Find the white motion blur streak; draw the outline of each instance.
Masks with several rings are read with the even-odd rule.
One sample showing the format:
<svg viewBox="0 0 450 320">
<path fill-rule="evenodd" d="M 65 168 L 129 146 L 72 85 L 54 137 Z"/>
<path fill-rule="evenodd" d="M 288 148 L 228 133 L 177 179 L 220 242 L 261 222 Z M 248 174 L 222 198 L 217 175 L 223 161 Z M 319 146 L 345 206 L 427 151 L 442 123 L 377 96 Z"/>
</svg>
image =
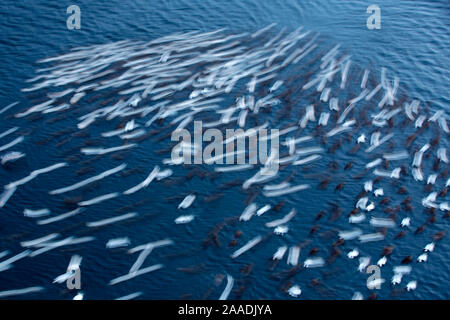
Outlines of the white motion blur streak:
<svg viewBox="0 0 450 320">
<path fill-rule="evenodd" d="M 227 274 L 227 284 L 224 290 L 219 298 L 219 300 L 227 300 L 228 297 L 232 289 L 234 282 L 234 281 L 233 277 Z"/>
<path fill-rule="evenodd" d="M 87 179 L 67 187 L 62 188 L 53 190 L 48 193 L 52 195 L 60 194 L 75 190 L 93 182 L 97 181 L 114 174 L 126 168 L 127 165 L 124 163 L 112 169 L 106 171 L 100 174 Z"/>
</svg>

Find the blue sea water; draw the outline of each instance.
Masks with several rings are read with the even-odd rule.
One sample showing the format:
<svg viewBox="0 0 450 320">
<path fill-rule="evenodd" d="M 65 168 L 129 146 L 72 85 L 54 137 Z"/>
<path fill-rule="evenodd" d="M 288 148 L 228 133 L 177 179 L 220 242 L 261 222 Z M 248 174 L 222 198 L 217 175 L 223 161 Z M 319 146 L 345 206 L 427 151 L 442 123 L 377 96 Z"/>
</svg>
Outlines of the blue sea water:
<svg viewBox="0 0 450 320">
<path fill-rule="evenodd" d="M 400 86 L 408 91 L 409 96 L 428 102 L 432 109 L 449 109 L 450 32 L 450 5 L 448 1 L 395 1 L 275 0 L 221 1 L 217 0 L 125 1 L 51 1 L 47 0 L 25 1 L 3 0 L 0 4 L 0 108 L 18 100 L 23 108 L 31 105 L 20 89 L 26 87 L 25 80 L 34 76 L 38 60 L 67 52 L 74 47 L 118 41 L 126 39 L 146 41 L 177 32 L 196 30 L 209 31 L 223 28 L 236 33 L 255 31 L 271 23 L 292 30 L 301 25 L 307 30 L 318 31 L 331 46 L 338 43 L 351 55 L 354 63 L 370 70 L 379 70 L 384 67 L 400 78 Z M 246 264 L 255 263 L 252 273 L 239 285 L 246 286 L 241 298 L 253 299 L 266 298 L 284 299 L 289 297 L 279 290 L 280 283 L 272 278 L 265 262 L 282 242 L 277 238 L 267 242 L 261 249 L 236 261 L 229 258 L 234 249 L 228 247 L 236 227 L 224 231 L 221 248 L 202 249 L 201 243 L 211 229 L 227 217 L 242 213 L 244 195 L 233 188 L 211 206 L 196 202 L 192 209 L 197 218 L 193 223 L 174 230 L 173 219 L 177 217 L 176 207 L 179 200 L 166 200 L 171 196 L 190 193 L 193 189 L 203 196 L 215 187 L 240 176 L 229 176 L 212 182 L 194 179 L 180 186 L 161 186 L 133 196 L 131 202 L 149 200 L 135 209 L 142 218 L 132 223 L 106 228 L 92 233 L 96 241 L 55 251 L 33 258 L 21 260 L 10 270 L 0 272 L 0 291 L 37 285 L 45 286 L 46 290 L 29 298 L 69 299 L 75 294 L 52 282 L 53 278 L 64 272 L 73 253 L 82 255 L 82 289 L 87 299 L 111 299 L 136 291 L 143 291 L 142 299 L 177 299 L 183 296 L 199 299 L 212 287 L 210 298 L 217 299 L 223 287 L 214 287 L 214 279 L 217 274 L 229 273 L 240 279 L 239 269 Z M 44 177 L 27 185 L 14 195 L 7 207 L 0 209 L 0 251 L 8 249 L 17 254 L 21 249 L 18 243 L 54 232 L 83 234 L 83 223 L 109 217 L 113 209 L 126 205 L 120 198 L 109 201 L 67 221 L 43 228 L 21 215 L 23 207 L 47 207 L 60 213 L 65 210 L 61 200 L 45 196 L 45 192 L 55 186 L 70 184 L 79 180 L 67 167 L 60 176 Z M 355 291 L 370 293 L 365 287 L 366 275 L 356 271 L 357 265 L 342 257 L 328 268 L 302 271 L 293 280 L 302 286 L 302 299 L 349 299 Z M 445 237 L 426 264 L 413 267 L 412 279 L 418 279 L 418 290 L 408 293 L 393 293 L 388 283 L 379 292 L 379 297 L 387 299 L 449 299 L 450 242 Z M 109 251 L 104 248 L 107 239 L 128 235 L 135 245 L 170 237 L 177 245 L 154 250 L 147 263 L 165 263 L 164 269 L 112 287 L 107 284 L 110 279 L 125 274 L 137 257 L 120 250 Z M 313 223 L 313 216 L 324 207 L 322 202 L 308 200 L 324 198 L 322 191 L 312 190 L 306 193 L 289 195 L 284 209 L 297 207 L 298 221 L 287 236 L 291 243 L 303 241 Z M 35 144 L 25 142 L 26 163 L 15 170 L 0 169 L 0 185 L 22 178 L 32 170 L 65 159 L 53 144 L 37 148 Z M 397 245 L 392 259 L 398 262 L 405 256 L 417 254 L 417 250 L 430 241 L 430 233 L 448 229 L 448 221 L 439 217 L 437 222 L 421 235 L 405 237 Z M 162 160 L 140 148 L 127 162 L 140 168 L 146 173 Z M 140 181 L 142 177 L 132 176 L 124 178 L 116 176 L 101 184 L 101 194 L 116 191 L 119 184 L 132 185 Z M 81 30 L 68 30 L 66 26 L 66 8 L 74 3 L 81 8 Z M 381 30 L 368 30 L 366 7 L 377 3 L 381 9 Z M 420 207 L 422 189 L 410 189 L 415 209 L 411 219 L 416 227 L 427 218 Z M 331 193 L 327 195 L 341 204 L 353 202 L 352 192 L 359 193 L 359 185 L 355 184 L 339 195 Z M 267 230 L 261 224 L 240 226 L 246 241 Z M 109 159 L 94 165 L 97 173 L 121 163 Z M 379 243 L 360 248 L 363 253 L 375 257 L 379 255 Z M 46 124 L 32 123 L 37 129 L 35 140 L 46 138 Z M 187 274 L 176 269 L 192 265 L 201 265 L 201 273 Z M 328 222 L 324 229 L 340 229 L 347 221 Z M 331 240 L 323 239 L 314 244 L 326 253 Z M 12 126 L 5 117 L 0 122 L 1 132 Z M 323 284 L 318 288 L 309 284 L 312 278 L 320 278 Z M 162 149 L 164 144 L 154 145 L 149 140 L 148 148 Z M 59 130 L 74 124 L 67 121 L 60 124 Z M 393 241 L 394 233 L 390 233 L 386 245 Z M 391 273 L 382 273 L 389 283 Z M 342 155 L 342 163 L 349 161 L 348 156 Z M 87 198 L 98 194 L 92 192 Z"/>
</svg>

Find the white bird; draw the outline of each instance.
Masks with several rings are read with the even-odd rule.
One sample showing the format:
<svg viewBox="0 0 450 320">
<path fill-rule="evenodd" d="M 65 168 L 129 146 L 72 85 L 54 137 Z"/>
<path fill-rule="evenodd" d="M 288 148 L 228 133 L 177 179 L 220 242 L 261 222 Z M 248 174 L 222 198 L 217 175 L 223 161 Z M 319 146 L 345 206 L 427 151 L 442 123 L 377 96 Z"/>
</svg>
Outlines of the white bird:
<svg viewBox="0 0 450 320">
<path fill-rule="evenodd" d="M 361 272 L 363 272 L 370 263 L 370 257 L 363 257 L 359 259 L 360 265 L 359 263 L 358 270 Z"/>
<path fill-rule="evenodd" d="M 125 131 L 127 132 L 132 131 L 135 127 L 134 119 L 126 123 L 125 127 Z"/>
<path fill-rule="evenodd" d="M 178 217 L 173 221 L 177 224 L 185 224 L 191 222 L 194 218 L 194 216 L 192 215 L 182 215 Z"/>
<path fill-rule="evenodd" d="M 325 263 L 324 259 L 320 257 L 316 258 L 309 258 L 304 261 L 303 265 L 305 268 L 309 268 L 322 267 Z"/>
<path fill-rule="evenodd" d="M 288 247 L 286 246 L 282 246 L 280 247 L 279 247 L 275 253 L 272 258 L 274 260 L 281 260 L 286 252 Z"/>
<path fill-rule="evenodd" d="M 417 281 L 410 281 L 407 285 L 406 290 L 407 288 L 407 291 L 415 290 L 417 287 Z"/>
<path fill-rule="evenodd" d="M 278 226 L 274 229 L 274 233 L 278 235 L 283 235 L 287 233 L 289 229 L 287 226 Z"/>
<path fill-rule="evenodd" d="M 379 196 L 383 196 L 384 194 L 384 190 L 381 188 L 379 188 L 374 191 L 374 195 L 377 197 Z"/>
<path fill-rule="evenodd" d="M 443 202 L 439 204 L 439 209 L 442 211 L 450 211 L 450 207 L 448 203 L 449 202 Z"/>
<path fill-rule="evenodd" d="M 359 292 L 355 292 L 352 298 L 352 300 L 363 300 L 363 296 L 361 292 L 357 291 Z"/>
<path fill-rule="evenodd" d="M 84 294 L 83 292 L 79 292 L 76 296 L 74 296 L 73 300 L 83 300 Z"/>
<path fill-rule="evenodd" d="M 295 285 L 290 288 L 289 287 L 288 293 L 293 297 L 299 297 L 297 296 L 301 295 L 301 291 L 302 292 L 299 286 L 297 285 Z"/>
<path fill-rule="evenodd" d="M 366 139 L 366 136 L 364 134 L 360 135 L 357 139 L 357 143 L 359 144 L 360 143 L 365 143 Z"/>
<path fill-rule="evenodd" d="M 428 257 L 427 253 L 424 253 L 420 255 L 417 259 L 418 262 L 426 262 Z"/>
<path fill-rule="evenodd" d="M 371 192 L 373 188 L 373 181 L 369 180 L 370 181 L 366 181 L 364 184 L 364 190 L 367 192 Z"/>
<path fill-rule="evenodd" d="M 402 274 L 398 273 L 396 273 L 392 278 L 391 282 L 393 285 L 400 284 L 402 279 Z"/>
<path fill-rule="evenodd" d="M 433 252 L 434 250 L 435 244 L 434 242 L 430 242 L 432 243 L 427 244 L 424 249 L 425 252 Z"/>
<path fill-rule="evenodd" d="M 186 196 L 180 204 L 178 205 L 178 209 L 187 209 L 194 201 L 196 197 L 195 195 L 191 194 L 187 196 Z"/>
<path fill-rule="evenodd" d="M 356 249 L 354 249 L 347 254 L 348 258 L 352 259 L 356 258 L 359 254 L 359 251 Z"/>
<path fill-rule="evenodd" d="M 260 216 L 271 209 L 273 207 L 270 205 L 266 205 L 256 211 L 256 215 L 259 216 Z"/>
<path fill-rule="evenodd" d="M 427 184 L 435 184 L 437 178 L 437 174 L 433 174 L 429 176 L 427 180 Z"/>
<path fill-rule="evenodd" d="M 356 204 L 356 208 L 359 208 L 364 210 L 365 208 L 366 210 L 368 199 L 368 197 L 363 197 L 359 199 Z"/>
<path fill-rule="evenodd" d="M 403 219 L 402 218 L 401 225 L 402 227 L 409 226 L 410 226 L 410 219 L 411 218 L 407 217 Z"/>
<path fill-rule="evenodd" d="M 378 260 L 377 265 L 380 267 L 384 266 L 386 264 L 387 260 L 386 256 L 384 256 Z"/>
<path fill-rule="evenodd" d="M 124 247 L 130 245 L 130 240 L 128 237 L 125 237 L 121 238 L 117 238 L 108 240 L 108 241 L 106 244 L 106 248 L 113 249 L 113 248 Z"/>
<path fill-rule="evenodd" d="M 375 207 L 375 206 L 374 202 L 371 202 L 366 208 L 366 209 L 368 212 L 372 211 Z"/>
<path fill-rule="evenodd" d="M 239 220 L 242 221 L 249 221 L 255 213 L 257 210 L 257 205 L 254 203 L 253 203 L 246 207 L 240 216 Z"/>
</svg>

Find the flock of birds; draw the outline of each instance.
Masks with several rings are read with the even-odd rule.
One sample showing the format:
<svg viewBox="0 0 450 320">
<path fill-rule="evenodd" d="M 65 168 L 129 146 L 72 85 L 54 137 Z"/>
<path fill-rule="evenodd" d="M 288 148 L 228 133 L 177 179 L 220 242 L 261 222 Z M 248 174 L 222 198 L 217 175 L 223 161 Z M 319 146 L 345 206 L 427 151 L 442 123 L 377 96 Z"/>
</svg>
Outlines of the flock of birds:
<svg viewBox="0 0 450 320">
<path fill-rule="evenodd" d="M 7 181 L 0 195 L 0 210 L 7 212 L 14 198 L 30 197 L 23 185 L 50 175 L 58 179 L 45 195 L 63 203 L 68 210 L 56 213 L 52 208 L 23 207 L 23 219 L 35 220 L 37 238 L 20 241 L 21 251 L 0 250 L 0 273 L 6 273 L 16 264 L 51 251 L 96 241 L 96 236 L 81 234 L 64 237 L 65 230 L 46 234 L 46 226 L 61 222 L 68 223 L 73 216 L 85 214 L 92 207 L 115 198 L 125 205 L 119 214 L 112 214 L 106 219 L 86 222 L 83 228 L 94 233 L 107 225 L 112 227 L 140 216 L 135 210 L 151 199 L 154 185 L 176 185 L 181 191 L 183 183 L 195 178 L 212 181 L 236 173 L 238 177 L 212 189 L 202 198 L 194 189 L 175 198 L 178 213 L 172 224 L 191 224 L 203 217 L 188 213 L 192 204 L 213 205 L 229 190 L 246 195 L 241 212 L 234 212 L 213 226 L 200 246 L 205 250 L 216 250 L 217 255 L 233 250 L 227 259 L 236 260 L 255 251 L 271 239 L 284 243 L 267 256 L 273 280 L 278 281 L 285 296 L 299 297 L 303 293 L 295 275 L 308 268 L 327 268 L 338 259 L 346 259 L 357 274 L 375 263 L 386 275 L 386 268 L 392 270 L 391 287 L 402 292 L 412 291 L 422 283 L 410 275 L 414 265 L 426 262 L 445 235 L 445 229 L 427 234 L 430 240 L 405 257 L 395 252 L 396 242 L 428 232 L 429 227 L 443 225 L 449 214 L 447 191 L 449 186 L 447 148 L 449 131 L 444 110 L 433 110 L 429 104 L 410 97 L 400 86 L 400 78 L 389 79 L 385 67 L 378 73 L 355 66 L 349 54 L 338 45 L 328 48 L 319 35 L 301 28 L 288 33 L 287 29 L 276 30 L 274 23 L 254 33 L 228 34 L 224 31 L 176 33 L 147 42 L 125 41 L 76 48 L 68 53 L 38 61 L 44 66 L 22 91 L 31 104 L 23 108 L 18 101 L 3 107 L 0 112 L 10 127 L 0 133 L 1 165 L 13 174 L 29 156 L 20 150 L 25 140 L 34 141 L 38 149 L 50 144 L 64 156 L 64 161 L 52 163 L 52 157 L 46 156 L 45 163 L 19 179 Z M 219 165 L 221 158 L 205 159 L 206 165 L 185 164 L 170 157 L 176 143 L 169 138 L 176 129 L 192 130 L 194 121 L 203 121 L 203 129 L 243 129 L 226 143 L 256 134 L 262 129 L 280 129 L 275 138 L 280 140 L 279 155 L 271 154 L 266 162 L 259 165 L 247 164 Z M 161 263 L 143 267 L 153 250 L 175 244 L 171 237 L 129 247 L 134 242 L 131 230 L 129 235 L 108 240 L 104 250 L 125 249 L 125 254 L 138 254 L 135 264 L 107 284 L 113 286 L 164 268 Z M 240 298 L 254 266 L 253 262 L 240 268 L 242 279 L 235 279 L 230 271 L 217 274 L 211 287 L 201 298 Z M 317 213 L 289 205 L 288 196 L 300 199 L 310 190 L 350 196 L 353 184 L 360 185 L 354 198 L 342 205 L 318 196 L 315 200 L 324 208 Z M 125 161 L 149 139 L 166 145 L 162 150 L 142 149 L 163 156 L 161 163 L 147 164 L 146 173 L 129 166 Z M 138 185 L 115 185 L 116 192 L 100 192 L 110 177 L 119 176 L 140 176 Z M 63 285 L 84 260 L 80 255 L 73 255 L 67 270 L 52 276 L 53 282 Z M 38 140 L 32 138 L 38 128 L 48 132 L 54 124 L 68 119 L 72 125 Z M 359 290 L 352 299 L 377 298 L 376 289 L 387 281 L 382 277 L 366 282 L 371 294 L 365 297 Z M 46 290 L 44 285 L 1 291 L 0 297 L 9 297 Z M 241 230 L 257 220 L 264 220 L 264 230 L 252 238 Z M 91 165 L 106 157 L 122 163 L 99 172 Z M 380 257 L 364 254 L 363 243 L 379 243 Z M 312 223 L 306 237 L 295 236 L 295 223 Z M 195 155 L 199 146 L 194 143 L 183 143 L 183 151 Z M 319 238 L 328 241 L 328 253 L 314 244 Z M 143 292 L 138 290 L 118 299 L 138 298 Z M 278 161 L 279 171 L 266 174 L 273 161 Z M 179 269 L 187 273 L 199 271 L 196 265 Z M 319 288 L 323 285 L 321 279 L 313 278 L 310 285 Z M 129 195 L 141 193 L 141 199 L 131 204 Z M 174 178 L 174 168 L 181 168 L 185 174 Z M 336 220 L 348 226 L 338 229 L 332 226 Z M 228 250 L 221 246 L 222 239 L 229 239 Z M 84 293 L 80 290 L 73 299 L 83 299 Z M 411 213 L 422 212 L 420 222 Z M 412 193 L 404 185 L 417 186 Z M 45 127 L 32 127 L 36 122 L 43 123 Z M 213 292 L 220 289 L 222 293 L 214 296 Z M 285 269 L 276 273 L 282 263 Z M 78 182 L 66 183 L 78 178 Z"/>
</svg>

